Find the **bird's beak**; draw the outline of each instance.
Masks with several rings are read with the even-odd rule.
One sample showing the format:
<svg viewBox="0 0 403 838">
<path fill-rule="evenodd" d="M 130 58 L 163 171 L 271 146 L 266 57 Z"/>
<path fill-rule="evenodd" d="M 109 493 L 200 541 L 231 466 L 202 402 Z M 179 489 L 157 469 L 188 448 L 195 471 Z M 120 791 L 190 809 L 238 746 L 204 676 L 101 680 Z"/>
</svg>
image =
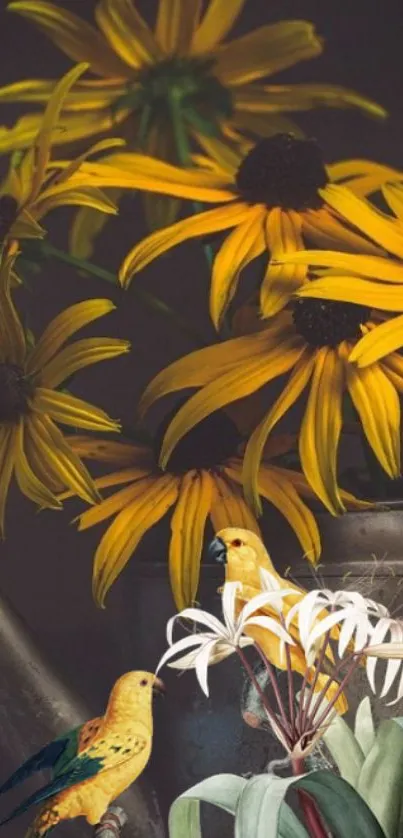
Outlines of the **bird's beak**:
<svg viewBox="0 0 403 838">
<path fill-rule="evenodd" d="M 227 560 L 227 548 L 223 540 L 218 536 L 216 536 L 209 545 L 207 554 L 209 559 L 218 563 L 222 564 L 226 564 Z"/>
<path fill-rule="evenodd" d="M 161 679 L 157 677 L 156 676 L 154 681 L 153 688 L 153 692 L 159 695 L 165 695 L 166 691 L 165 685 Z"/>
</svg>

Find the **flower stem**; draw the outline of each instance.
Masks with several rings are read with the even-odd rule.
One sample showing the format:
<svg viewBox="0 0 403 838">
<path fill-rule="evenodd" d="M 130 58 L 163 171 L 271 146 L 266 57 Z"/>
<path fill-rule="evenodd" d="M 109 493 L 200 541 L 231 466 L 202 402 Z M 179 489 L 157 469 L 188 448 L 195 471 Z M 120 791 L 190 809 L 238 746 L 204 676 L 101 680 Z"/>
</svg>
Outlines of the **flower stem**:
<svg viewBox="0 0 403 838">
<path fill-rule="evenodd" d="M 274 730 L 279 729 L 281 730 L 285 740 L 290 743 L 289 735 L 280 722 L 270 705 L 264 691 L 259 683 L 251 666 L 246 656 L 240 647 L 237 647 L 237 652 L 243 665 L 261 700 L 264 708 L 269 719 L 274 726 Z"/>
<path fill-rule="evenodd" d="M 272 666 L 263 651 L 256 642 L 255 647 L 264 664 L 270 680 L 271 684 L 277 703 L 278 707 L 284 726 L 291 736 L 292 730 L 292 726 L 287 718 L 284 705 L 276 678 Z"/>
<path fill-rule="evenodd" d="M 150 309 L 164 316 L 171 321 L 174 326 L 188 336 L 199 346 L 207 346 L 207 341 L 195 329 L 188 324 L 187 320 L 183 318 L 172 308 L 159 298 L 140 288 L 133 282 L 130 291 L 136 298 Z M 120 287 L 118 283 L 117 276 L 113 273 L 89 261 L 78 258 L 67 252 L 58 248 L 46 241 L 41 241 L 37 245 L 42 255 L 48 258 L 51 258 L 69 265 L 112 284 L 119 289 Z"/>
</svg>

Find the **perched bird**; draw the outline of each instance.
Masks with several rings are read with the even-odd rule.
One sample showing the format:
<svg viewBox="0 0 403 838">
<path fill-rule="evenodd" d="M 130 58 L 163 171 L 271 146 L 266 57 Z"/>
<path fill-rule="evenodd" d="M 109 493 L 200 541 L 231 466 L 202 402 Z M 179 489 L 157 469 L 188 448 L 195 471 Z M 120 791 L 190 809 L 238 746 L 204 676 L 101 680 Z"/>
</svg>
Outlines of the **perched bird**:
<svg viewBox="0 0 403 838">
<path fill-rule="evenodd" d="M 291 608 L 306 591 L 289 581 L 282 578 L 277 572 L 263 543 L 257 534 L 245 529 L 230 527 L 218 532 L 209 547 L 209 557 L 225 565 L 225 582 L 239 581 L 243 585 L 237 596 L 237 603 L 240 611 L 247 602 L 262 591 L 260 569 L 268 571 L 276 580 L 281 588 L 294 589 L 296 596 L 289 595 L 283 602 L 285 617 Z M 264 628 L 249 625 L 245 630 L 258 644 L 270 662 L 279 669 L 284 670 L 287 666 L 285 657 L 282 653 L 279 638 Z M 296 616 L 292 621 L 288 629 L 295 642 L 295 646 L 289 646 L 292 669 L 303 676 L 307 673 L 308 682 L 313 681 L 314 669 L 308 670 L 304 651 L 301 644 Z M 314 692 L 320 692 L 328 681 L 328 676 L 323 672 L 317 676 L 314 686 Z M 348 708 L 346 698 L 342 694 L 337 700 L 335 706 L 339 713 L 345 713 Z M 329 701 L 339 688 L 335 681 L 328 686 L 326 697 Z M 278 613 L 269 605 L 265 605 L 258 613 L 276 617 Z M 326 656 L 329 662 L 333 662 L 332 652 L 329 647 Z M 331 635 L 336 636 L 337 628 Z"/>
<path fill-rule="evenodd" d="M 0 793 L 4 793 L 38 771 L 51 767 L 53 774 L 52 780 L 20 804 L 0 825 L 5 824 L 34 805 L 45 802 L 27 834 L 27 838 L 42 838 L 61 821 L 83 816 L 91 826 L 99 823 L 109 806 L 143 771 L 150 757 L 153 731 L 152 698 L 154 688 L 163 691 L 163 684 L 154 674 L 144 671 L 132 671 L 121 676 L 113 686 L 104 716 L 93 719 L 53 741 L 27 760 L 0 788 Z"/>
</svg>

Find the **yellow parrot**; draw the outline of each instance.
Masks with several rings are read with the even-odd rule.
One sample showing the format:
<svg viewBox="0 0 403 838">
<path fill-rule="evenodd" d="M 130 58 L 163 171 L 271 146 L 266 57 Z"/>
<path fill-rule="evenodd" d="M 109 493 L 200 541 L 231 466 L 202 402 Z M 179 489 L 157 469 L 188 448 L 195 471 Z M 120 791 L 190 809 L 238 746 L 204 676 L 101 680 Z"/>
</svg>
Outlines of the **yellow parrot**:
<svg viewBox="0 0 403 838">
<path fill-rule="evenodd" d="M 38 790 L 17 807 L 0 825 L 5 824 L 34 805 L 46 801 L 28 832 L 27 838 L 42 838 L 61 821 L 83 816 L 91 826 L 98 824 L 111 803 L 136 780 L 145 768 L 151 753 L 153 729 L 152 702 L 153 689 L 164 690 L 161 680 L 151 673 L 144 671 L 131 671 L 118 678 L 112 689 L 105 714 L 88 722 L 56 739 L 27 760 L 0 788 L 0 793 L 7 791 L 20 783 L 37 771 L 50 767 L 54 773 L 50 783 Z"/>
<path fill-rule="evenodd" d="M 250 530 L 234 527 L 228 527 L 218 532 L 209 547 L 209 555 L 216 561 L 225 564 L 225 582 L 240 581 L 243 587 L 237 596 L 238 612 L 252 598 L 262 591 L 259 572 L 261 568 L 269 572 L 279 583 L 281 588 L 290 588 L 296 591 L 295 599 L 291 594 L 284 602 L 284 616 L 306 591 L 289 581 L 282 578 L 275 569 L 268 553 L 259 536 Z M 262 627 L 248 626 L 244 633 L 251 636 L 258 644 L 270 662 L 279 669 L 286 670 L 286 660 L 281 654 L 279 638 Z M 296 616 L 288 629 L 295 642 L 295 646 L 289 646 L 292 669 L 304 677 L 307 667 L 304 651 L 299 638 L 297 619 Z M 349 707 L 343 694 L 335 702 L 335 707 L 340 714 L 344 714 Z M 328 675 L 320 673 L 315 685 L 314 692 L 320 692 L 328 681 Z M 338 688 L 338 682 L 332 682 L 328 688 L 326 695 L 327 700 L 331 700 Z M 261 609 L 258 613 L 276 617 L 278 613 L 268 605 Z M 308 682 L 312 681 L 314 670 L 308 671 Z M 328 661 L 334 662 L 330 648 L 327 654 Z M 335 630 L 331 636 L 338 636 Z"/>
</svg>

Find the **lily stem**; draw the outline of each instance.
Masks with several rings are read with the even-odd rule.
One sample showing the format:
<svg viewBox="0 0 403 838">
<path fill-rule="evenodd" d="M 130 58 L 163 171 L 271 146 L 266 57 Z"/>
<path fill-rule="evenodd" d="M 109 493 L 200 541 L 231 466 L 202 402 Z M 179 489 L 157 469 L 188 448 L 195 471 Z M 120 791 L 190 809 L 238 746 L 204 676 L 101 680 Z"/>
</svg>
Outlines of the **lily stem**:
<svg viewBox="0 0 403 838">
<path fill-rule="evenodd" d="M 170 320 L 174 326 L 193 340 L 198 346 L 205 347 L 207 343 L 203 336 L 173 309 L 167 304 L 159 298 L 140 288 L 133 282 L 129 290 L 136 298 L 151 310 L 160 314 Z M 120 288 L 116 275 L 112 272 L 87 260 L 80 259 L 46 241 L 41 241 L 38 245 L 41 253 L 46 257 L 62 262 L 88 274 L 101 279 L 113 285 L 117 288 Z"/>
<path fill-rule="evenodd" d="M 323 825 L 316 803 L 310 795 L 302 789 L 299 788 L 297 791 L 299 803 L 304 816 L 305 821 L 309 834 L 313 838 L 328 838 L 328 835 Z M 297 758 L 292 760 L 292 768 L 294 777 L 305 773 L 305 764 L 303 758 Z"/>
</svg>

